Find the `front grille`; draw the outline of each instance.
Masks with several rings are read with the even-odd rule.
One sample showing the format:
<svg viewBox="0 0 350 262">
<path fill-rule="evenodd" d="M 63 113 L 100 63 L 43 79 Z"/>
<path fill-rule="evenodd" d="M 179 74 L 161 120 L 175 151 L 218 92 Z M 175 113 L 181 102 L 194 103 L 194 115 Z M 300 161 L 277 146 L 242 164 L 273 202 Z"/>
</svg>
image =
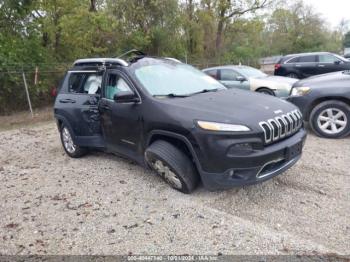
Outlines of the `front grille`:
<svg viewBox="0 0 350 262">
<path fill-rule="evenodd" d="M 260 122 L 259 124 L 262 129 L 264 133 L 265 144 L 269 144 L 289 136 L 295 133 L 301 128 L 303 121 L 302 115 L 299 110 L 295 110 L 288 113 Z"/>
</svg>

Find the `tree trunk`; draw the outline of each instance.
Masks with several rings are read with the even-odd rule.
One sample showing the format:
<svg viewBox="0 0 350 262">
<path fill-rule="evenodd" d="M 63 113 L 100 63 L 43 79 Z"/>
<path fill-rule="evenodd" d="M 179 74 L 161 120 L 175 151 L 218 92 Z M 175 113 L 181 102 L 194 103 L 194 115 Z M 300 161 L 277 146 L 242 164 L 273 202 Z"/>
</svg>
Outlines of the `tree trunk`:
<svg viewBox="0 0 350 262">
<path fill-rule="evenodd" d="M 92 12 L 96 12 L 97 10 L 96 4 L 96 0 L 90 0 L 90 6 L 89 11 Z"/>
<path fill-rule="evenodd" d="M 222 43 L 222 39 L 224 27 L 224 22 L 221 18 L 220 21 L 219 20 L 217 29 L 216 38 L 216 52 L 218 53 L 220 50 Z"/>
</svg>

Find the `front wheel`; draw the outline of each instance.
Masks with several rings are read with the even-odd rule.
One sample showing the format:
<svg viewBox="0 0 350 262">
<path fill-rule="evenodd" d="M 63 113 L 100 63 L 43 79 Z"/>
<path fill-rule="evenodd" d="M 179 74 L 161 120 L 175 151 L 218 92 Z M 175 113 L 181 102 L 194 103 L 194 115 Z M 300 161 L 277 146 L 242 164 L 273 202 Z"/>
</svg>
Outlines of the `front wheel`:
<svg viewBox="0 0 350 262">
<path fill-rule="evenodd" d="M 162 177 L 164 181 L 168 183 L 171 187 L 183 193 L 189 194 L 195 189 L 199 182 L 199 176 L 193 163 L 189 157 L 183 152 L 179 149 L 170 143 L 162 140 L 158 140 L 153 143 L 146 149 L 145 154 L 145 158 L 147 163 L 156 173 Z"/>
<path fill-rule="evenodd" d="M 87 153 L 87 149 L 79 146 L 74 143 L 71 132 L 69 128 L 63 124 L 60 129 L 60 135 L 62 144 L 64 149 L 68 156 L 69 156 L 73 158 L 77 158 L 82 156 L 86 154 Z"/>
<path fill-rule="evenodd" d="M 310 121 L 312 130 L 319 136 L 329 138 L 340 138 L 346 136 L 350 131 L 350 107 L 346 104 L 340 101 L 334 100 L 329 100 L 321 103 L 315 107 L 312 111 L 310 115 Z"/>
<path fill-rule="evenodd" d="M 295 73 L 290 73 L 285 76 L 287 77 L 297 79 L 299 79 L 299 76 Z"/>
</svg>

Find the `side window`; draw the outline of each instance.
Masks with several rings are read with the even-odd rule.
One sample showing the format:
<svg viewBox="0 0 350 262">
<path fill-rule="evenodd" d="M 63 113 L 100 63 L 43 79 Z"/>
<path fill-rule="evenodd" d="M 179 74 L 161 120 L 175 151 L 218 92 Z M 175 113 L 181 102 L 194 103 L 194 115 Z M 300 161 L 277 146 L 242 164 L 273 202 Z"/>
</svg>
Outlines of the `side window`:
<svg viewBox="0 0 350 262">
<path fill-rule="evenodd" d="M 100 92 L 102 80 L 102 76 L 92 73 L 71 73 L 69 80 L 69 92 L 73 93 L 90 94 L 99 94 Z"/>
<path fill-rule="evenodd" d="M 108 76 L 107 83 L 105 89 L 105 96 L 108 100 L 109 99 L 113 100 L 115 94 L 121 91 L 132 91 L 132 90 L 124 79 L 119 76 L 120 75 L 115 74 L 111 74 Z"/>
<path fill-rule="evenodd" d="M 206 74 L 214 78 L 215 79 L 217 79 L 217 70 L 215 69 L 211 70 L 209 70 L 205 71 Z"/>
<path fill-rule="evenodd" d="M 291 59 L 286 63 L 290 64 L 288 63 L 295 63 L 299 62 L 299 57 L 295 57 Z"/>
<path fill-rule="evenodd" d="M 319 55 L 319 62 L 322 63 L 333 63 L 337 61 L 341 61 L 336 57 L 335 56 L 328 54 L 324 54 L 326 55 Z"/>
<path fill-rule="evenodd" d="M 84 93 L 93 94 L 99 94 L 100 92 L 102 80 L 102 76 L 100 75 L 90 74 L 85 77 L 86 80 L 85 81 L 83 88 Z"/>
<path fill-rule="evenodd" d="M 229 69 L 224 69 L 220 70 L 220 80 L 225 81 L 237 81 L 237 76 L 239 76 L 239 74 L 233 70 Z"/>
<path fill-rule="evenodd" d="M 299 58 L 299 63 L 305 63 L 316 62 L 316 56 L 312 55 L 308 56 L 303 56 Z"/>
</svg>

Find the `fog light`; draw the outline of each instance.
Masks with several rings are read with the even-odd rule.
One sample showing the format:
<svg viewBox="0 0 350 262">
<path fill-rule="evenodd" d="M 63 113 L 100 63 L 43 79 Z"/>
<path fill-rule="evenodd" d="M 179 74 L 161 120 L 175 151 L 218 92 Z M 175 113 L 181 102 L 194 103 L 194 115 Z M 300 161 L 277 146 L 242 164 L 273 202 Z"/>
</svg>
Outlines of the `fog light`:
<svg viewBox="0 0 350 262">
<path fill-rule="evenodd" d="M 235 144 L 231 146 L 229 150 L 227 155 L 229 156 L 232 155 L 246 155 L 250 154 L 254 151 L 252 145 L 253 144 L 247 143 L 238 143 L 240 144 Z"/>
</svg>

